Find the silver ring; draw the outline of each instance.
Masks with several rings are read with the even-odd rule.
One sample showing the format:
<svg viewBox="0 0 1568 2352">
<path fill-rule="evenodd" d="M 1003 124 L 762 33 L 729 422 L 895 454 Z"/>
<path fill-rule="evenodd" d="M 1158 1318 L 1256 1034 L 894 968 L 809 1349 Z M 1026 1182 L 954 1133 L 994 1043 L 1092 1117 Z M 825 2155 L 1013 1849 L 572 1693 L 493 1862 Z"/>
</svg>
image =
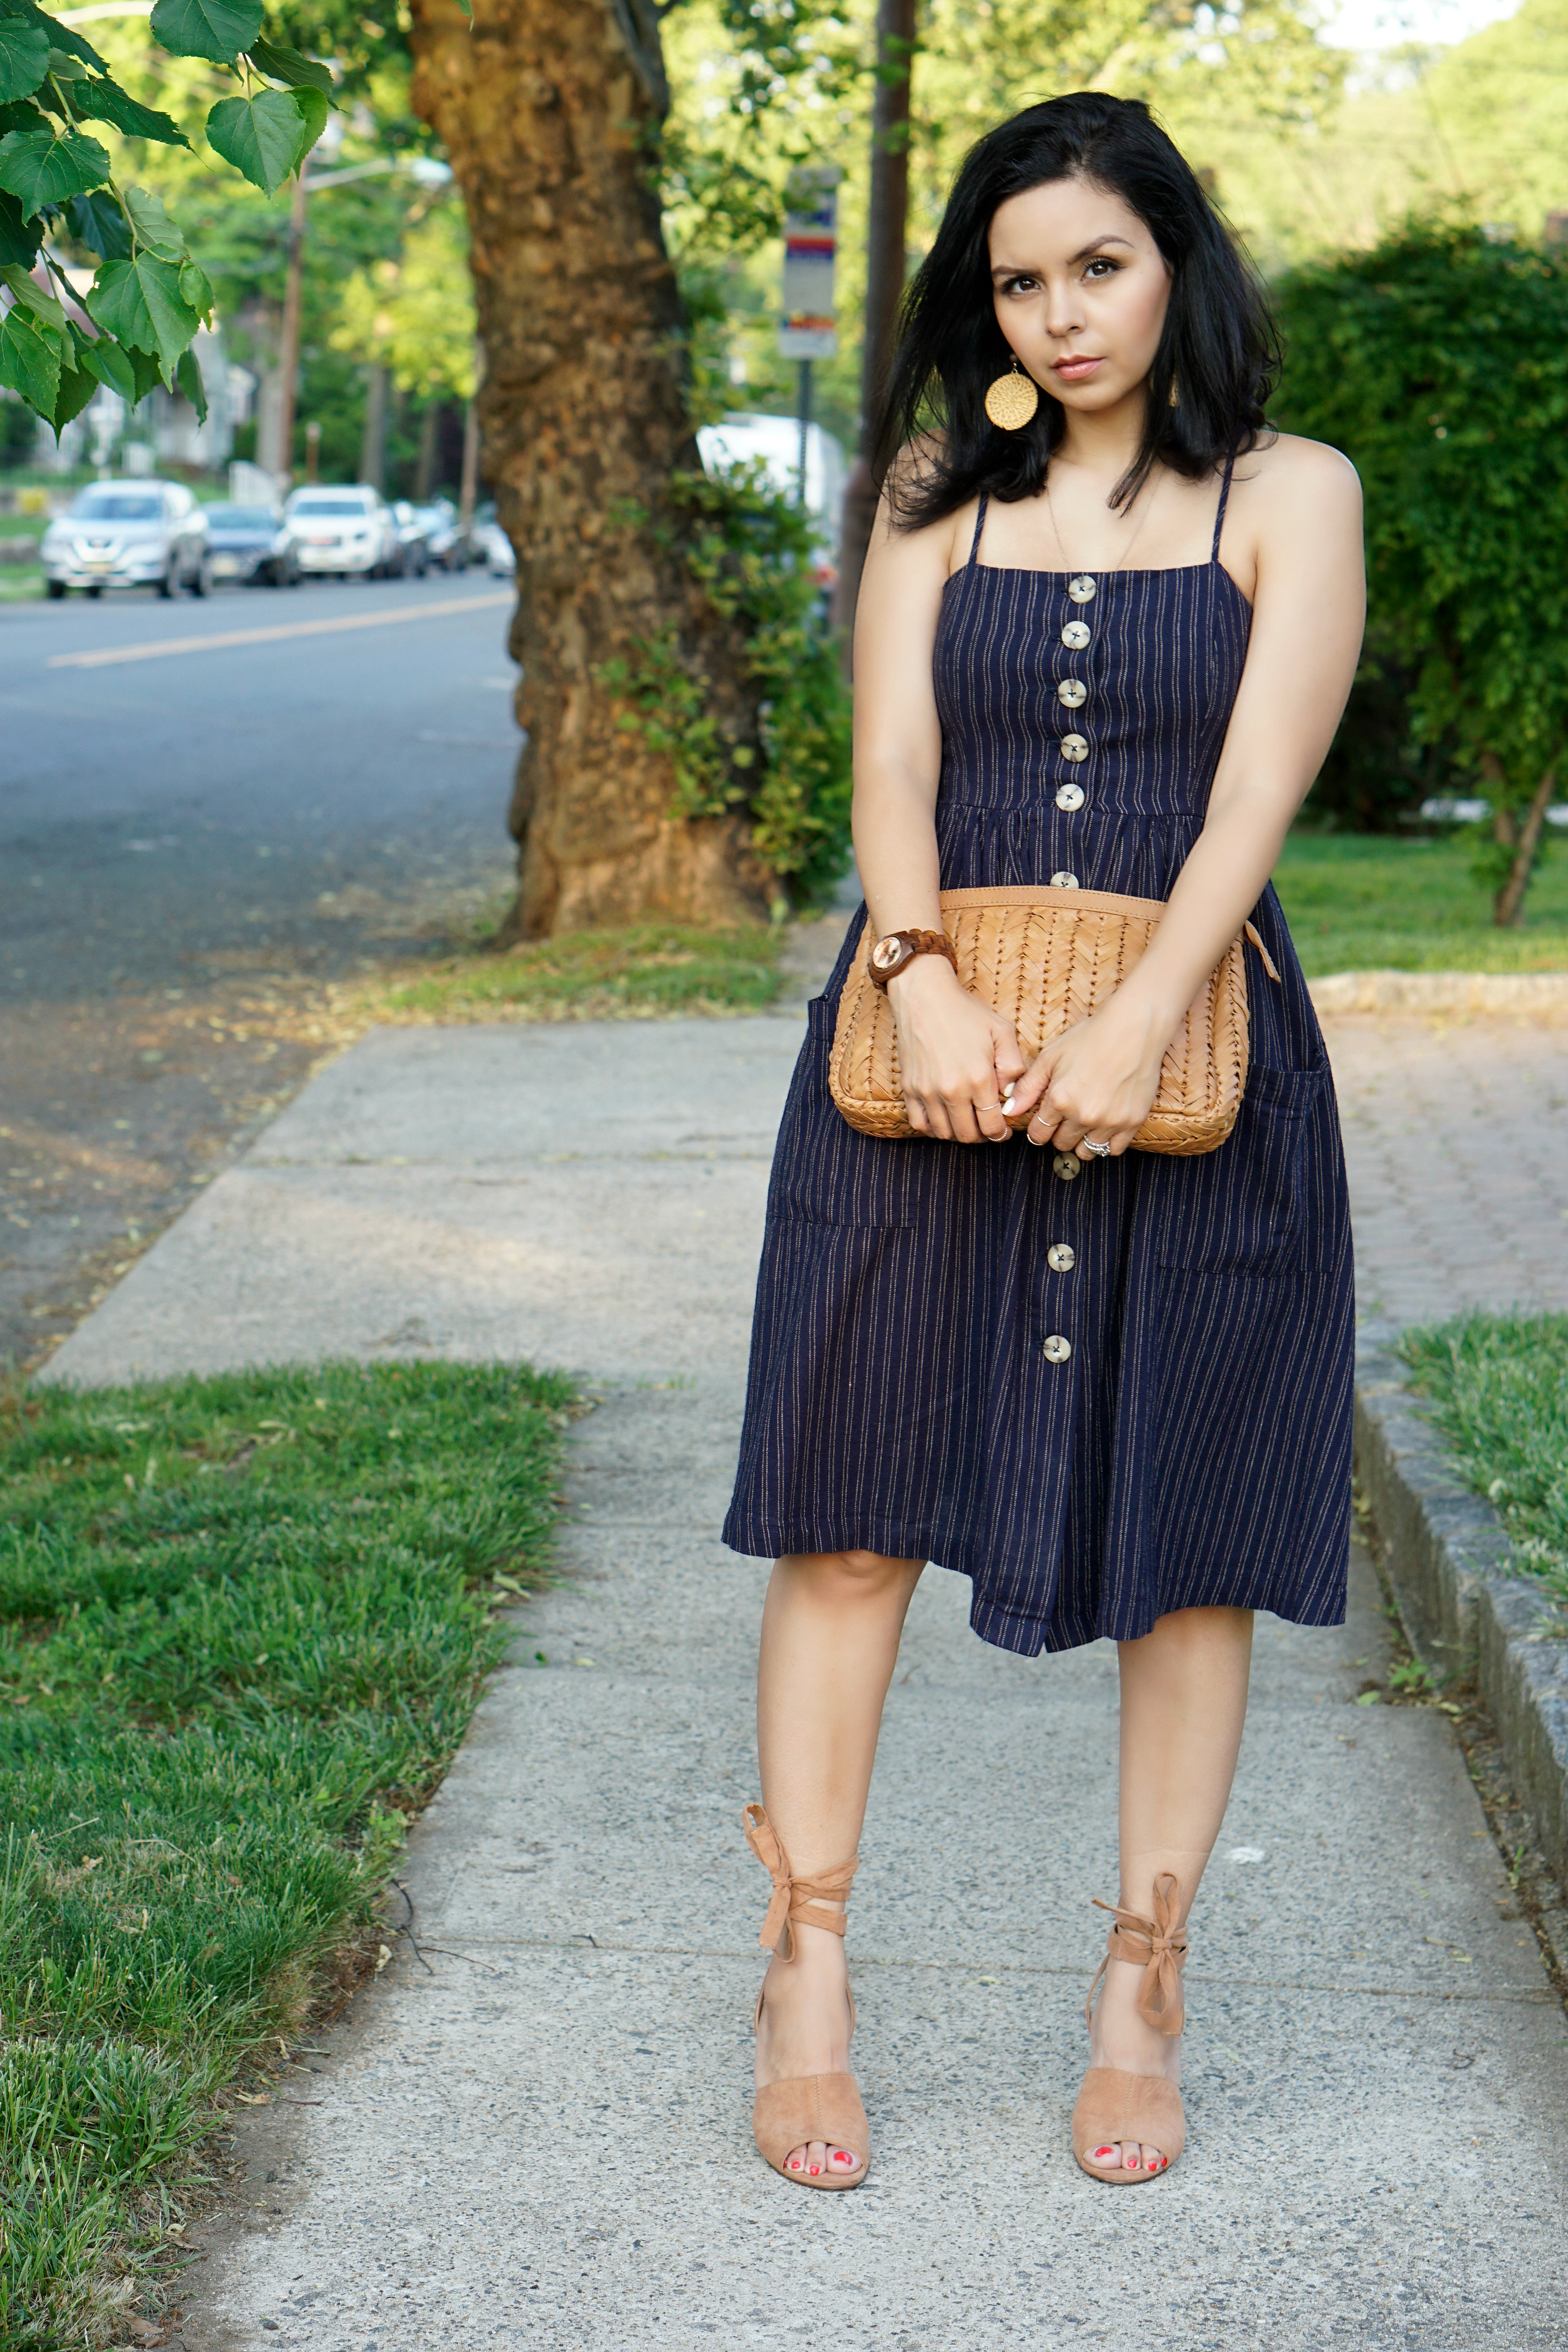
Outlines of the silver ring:
<svg viewBox="0 0 1568 2352">
<path fill-rule="evenodd" d="M 987 1105 L 980 1105 L 975 1106 L 976 1110 L 982 1113 L 1001 1109 L 1001 1105 L 996 1102 Z"/>
<path fill-rule="evenodd" d="M 1097 1159 L 1102 1159 L 1111 1155 L 1111 1146 L 1107 1143 L 1091 1140 L 1087 1138 L 1081 1139 L 1079 1149 Z"/>
</svg>

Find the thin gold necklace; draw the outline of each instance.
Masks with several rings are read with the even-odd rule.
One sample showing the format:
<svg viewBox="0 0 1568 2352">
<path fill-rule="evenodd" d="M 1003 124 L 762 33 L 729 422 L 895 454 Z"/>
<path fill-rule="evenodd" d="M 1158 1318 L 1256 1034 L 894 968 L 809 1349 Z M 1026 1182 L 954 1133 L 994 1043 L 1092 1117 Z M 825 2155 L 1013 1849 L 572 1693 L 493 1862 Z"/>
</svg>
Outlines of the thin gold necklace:
<svg viewBox="0 0 1568 2352">
<path fill-rule="evenodd" d="M 1121 560 L 1115 565 L 1100 568 L 1116 571 L 1123 570 L 1157 498 L 1161 483 L 1157 479 L 1140 517 L 1122 552 Z M 1069 576 L 1078 576 L 1068 556 L 1055 512 L 1050 488 L 1049 467 L 1044 489 L 1047 505 L 1053 530 Z"/>
</svg>

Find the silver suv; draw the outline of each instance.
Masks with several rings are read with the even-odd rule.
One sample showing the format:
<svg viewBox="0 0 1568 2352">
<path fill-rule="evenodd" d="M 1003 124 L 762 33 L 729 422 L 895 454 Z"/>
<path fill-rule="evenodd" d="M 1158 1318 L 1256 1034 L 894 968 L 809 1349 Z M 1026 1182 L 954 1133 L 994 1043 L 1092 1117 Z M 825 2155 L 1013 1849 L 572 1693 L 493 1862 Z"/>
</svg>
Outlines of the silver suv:
<svg viewBox="0 0 1568 2352">
<path fill-rule="evenodd" d="M 204 512 L 184 484 L 151 478 L 127 478 L 97 483 L 81 490 L 65 514 L 52 520 L 44 535 L 40 550 L 48 597 L 60 598 L 72 587 L 96 597 L 107 587 L 152 586 L 167 598 L 187 584 L 195 594 L 205 595 L 213 584 Z"/>
</svg>

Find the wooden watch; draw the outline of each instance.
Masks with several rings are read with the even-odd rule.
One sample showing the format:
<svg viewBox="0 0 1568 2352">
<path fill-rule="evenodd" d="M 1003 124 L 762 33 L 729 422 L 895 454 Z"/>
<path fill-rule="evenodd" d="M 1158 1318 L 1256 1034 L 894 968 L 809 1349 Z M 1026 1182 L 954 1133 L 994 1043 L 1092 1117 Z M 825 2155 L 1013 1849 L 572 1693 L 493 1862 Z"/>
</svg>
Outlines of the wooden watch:
<svg viewBox="0 0 1568 2352">
<path fill-rule="evenodd" d="M 888 982 L 918 956 L 930 953 L 944 955 L 956 972 L 956 957 L 952 945 L 943 931 L 916 929 L 895 930 L 875 940 L 868 959 L 868 972 L 875 986 L 885 991 Z"/>
</svg>

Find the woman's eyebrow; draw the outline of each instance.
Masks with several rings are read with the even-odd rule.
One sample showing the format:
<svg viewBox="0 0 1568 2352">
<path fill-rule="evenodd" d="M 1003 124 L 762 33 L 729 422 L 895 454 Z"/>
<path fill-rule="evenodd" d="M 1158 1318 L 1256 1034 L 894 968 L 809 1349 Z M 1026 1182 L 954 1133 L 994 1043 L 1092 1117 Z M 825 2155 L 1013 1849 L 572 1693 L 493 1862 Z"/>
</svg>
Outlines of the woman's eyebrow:
<svg viewBox="0 0 1568 2352">
<path fill-rule="evenodd" d="M 1080 248 L 1069 260 L 1069 267 L 1079 264 L 1109 247 L 1116 246 L 1131 251 L 1135 249 L 1131 240 L 1116 234 L 1111 234 L 1096 239 Z M 1040 274 L 1035 266 L 1023 264 L 1007 264 L 992 263 L 991 273 L 995 279 L 1016 276 L 1036 276 Z"/>
</svg>

